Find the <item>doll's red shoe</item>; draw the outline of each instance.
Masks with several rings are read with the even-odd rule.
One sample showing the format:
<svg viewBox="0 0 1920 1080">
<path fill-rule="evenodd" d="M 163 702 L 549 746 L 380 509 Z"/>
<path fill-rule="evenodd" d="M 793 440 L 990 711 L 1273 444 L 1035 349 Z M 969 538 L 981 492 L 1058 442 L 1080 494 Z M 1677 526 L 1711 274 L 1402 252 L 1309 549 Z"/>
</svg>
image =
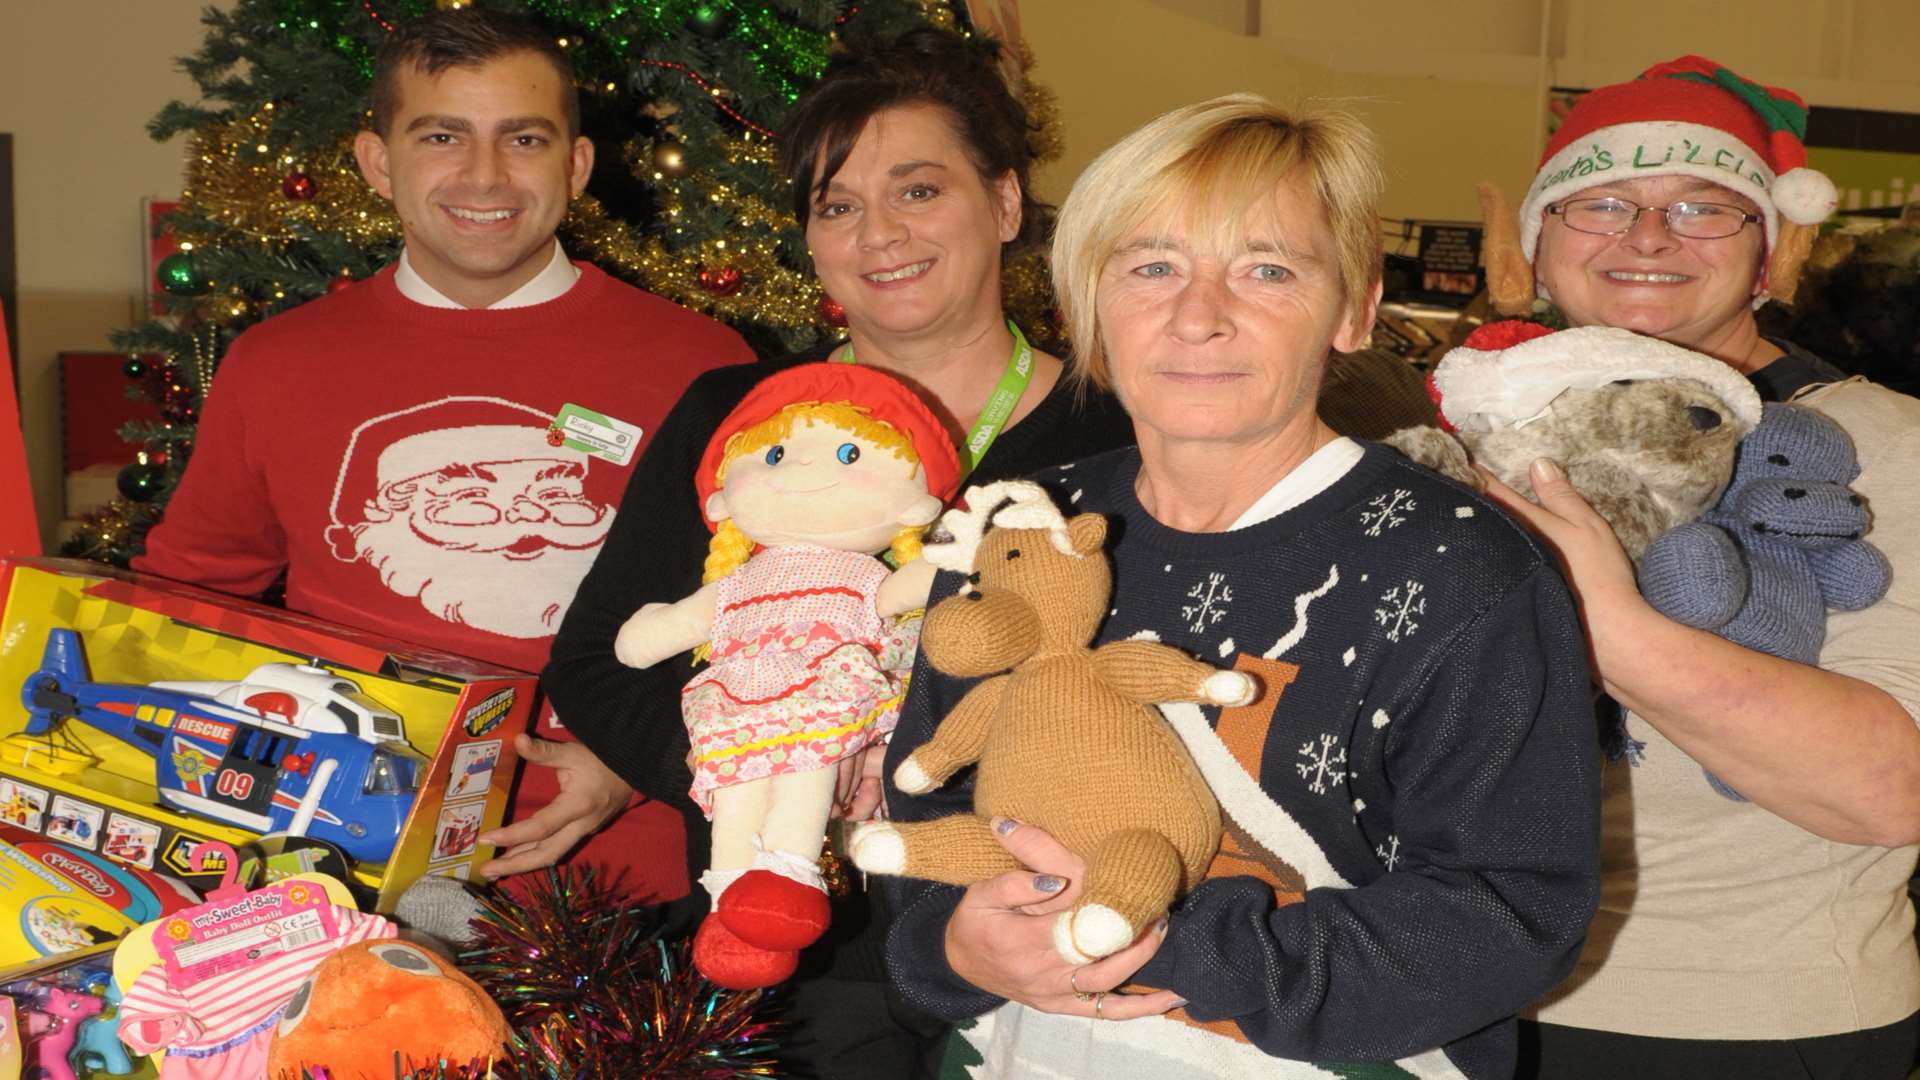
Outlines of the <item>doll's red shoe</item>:
<svg viewBox="0 0 1920 1080">
<path fill-rule="evenodd" d="M 715 913 L 733 935 L 746 943 L 770 950 L 797 950 L 817 941 L 831 922 L 830 899 L 821 887 L 799 882 L 767 869 L 753 869 L 744 874 L 722 893 Z"/>
<path fill-rule="evenodd" d="M 720 918 L 711 915 L 702 922 L 693 939 L 692 957 L 695 968 L 710 982 L 729 989 L 748 990 L 773 986 L 790 978 L 797 968 L 798 950 L 765 950 L 741 940 L 731 932 Z"/>
</svg>

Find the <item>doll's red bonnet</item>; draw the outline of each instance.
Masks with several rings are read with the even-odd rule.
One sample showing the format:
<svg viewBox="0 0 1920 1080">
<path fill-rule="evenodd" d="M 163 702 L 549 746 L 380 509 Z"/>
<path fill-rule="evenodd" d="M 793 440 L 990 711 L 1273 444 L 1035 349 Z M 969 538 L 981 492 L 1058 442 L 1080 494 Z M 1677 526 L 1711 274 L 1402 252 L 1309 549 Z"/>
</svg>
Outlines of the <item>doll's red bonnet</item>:
<svg viewBox="0 0 1920 1080">
<path fill-rule="evenodd" d="M 715 483 L 730 437 L 772 417 L 791 404 L 815 402 L 844 402 L 866 410 L 869 415 L 906 434 L 912 442 L 930 493 L 945 503 L 952 500 L 962 476 L 957 455 L 947 431 L 915 392 L 898 379 L 881 370 L 854 364 L 819 362 L 792 367 L 769 376 L 754 387 L 720 424 L 704 450 L 696 476 L 696 486 L 704 518 L 707 499 L 720 486 Z M 717 523 L 707 521 L 710 530 Z"/>
</svg>

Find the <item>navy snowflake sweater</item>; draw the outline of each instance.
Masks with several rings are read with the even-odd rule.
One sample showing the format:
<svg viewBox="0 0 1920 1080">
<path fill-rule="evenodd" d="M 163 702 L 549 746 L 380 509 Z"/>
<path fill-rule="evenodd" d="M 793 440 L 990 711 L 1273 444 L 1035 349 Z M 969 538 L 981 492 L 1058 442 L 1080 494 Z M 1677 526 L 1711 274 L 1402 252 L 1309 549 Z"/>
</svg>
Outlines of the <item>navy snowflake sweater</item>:
<svg viewBox="0 0 1920 1080">
<path fill-rule="evenodd" d="M 1129 1076 L 1511 1076 L 1516 1058 L 1513 1015 L 1569 971 L 1598 898 L 1598 749 L 1583 642 L 1567 587 L 1543 547 L 1491 503 L 1376 445 L 1337 444 L 1302 467 L 1325 475 L 1289 478 L 1314 493 L 1273 517 L 1233 532 L 1189 535 L 1151 519 L 1133 494 L 1140 458 L 1131 447 L 1040 475 L 1065 511 L 1109 514 L 1116 588 L 1101 642 L 1148 636 L 1261 679 L 1262 698 L 1244 709 L 1166 708 L 1222 805 L 1228 834 L 1207 879 L 1174 909 L 1165 943 L 1134 981 L 1175 991 L 1190 1003 L 1165 1017 L 1116 1024 L 1042 1014 L 980 992 L 955 976 L 944 959 L 943 932 L 960 890 L 908 880 L 890 883 L 901 915 L 888 940 L 889 969 L 910 1002 L 963 1023 L 961 1029 L 992 1075 Z M 888 776 L 972 685 L 934 671 L 922 658 L 888 756 Z M 924 798 L 888 790 L 892 816 L 909 821 L 970 811 L 966 775 Z M 942 574 L 935 600 L 956 591 L 958 575 Z"/>
</svg>

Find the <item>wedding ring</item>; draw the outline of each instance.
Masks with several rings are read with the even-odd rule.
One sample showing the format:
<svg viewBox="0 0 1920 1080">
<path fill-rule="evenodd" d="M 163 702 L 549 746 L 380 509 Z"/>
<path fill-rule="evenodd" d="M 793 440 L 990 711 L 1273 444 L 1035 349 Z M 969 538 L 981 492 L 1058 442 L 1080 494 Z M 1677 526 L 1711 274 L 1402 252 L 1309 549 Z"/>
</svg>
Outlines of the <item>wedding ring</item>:
<svg viewBox="0 0 1920 1080">
<path fill-rule="evenodd" d="M 1098 1020 L 1104 1020 L 1102 1009 L 1104 999 L 1107 995 L 1106 991 L 1096 993 L 1092 996 L 1093 1000 L 1094 1018 Z"/>
<path fill-rule="evenodd" d="M 1096 995 L 1081 990 L 1077 985 L 1077 969 L 1069 973 L 1069 982 L 1072 993 L 1076 1001 L 1084 1003 L 1090 1001 L 1096 1000 Z"/>
</svg>

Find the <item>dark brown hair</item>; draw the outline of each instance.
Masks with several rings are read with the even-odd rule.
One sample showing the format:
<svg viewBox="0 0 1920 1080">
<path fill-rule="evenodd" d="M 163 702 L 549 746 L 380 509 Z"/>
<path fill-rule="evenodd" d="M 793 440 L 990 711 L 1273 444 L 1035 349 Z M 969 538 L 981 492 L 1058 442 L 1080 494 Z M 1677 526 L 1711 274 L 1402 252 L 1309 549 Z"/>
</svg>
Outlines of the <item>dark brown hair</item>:
<svg viewBox="0 0 1920 1080">
<path fill-rule="evenodd" d="M 388 38 L 376 57 L 371 97 L 373 131 L 386 137 L 399 107 L 399 74 L 406 66 L 434 77 L 453 67 L 477 67 L 515 52 L 530 52 L 545 58 L 562 77 L 562 95 L 570 139 L 580 133 L 579 96 L 572 62 L 551 33 L 531 18 L 492 11 L 467 8 L 432 12 L 404 24 Z"/>
<path fill-rule="evenodd" d="M 982 180 L 990 186 L 1011 171 L 1021 187 L 1022 226 L 1009 247 L 1029 245 L 1045 235 L 1050 208 L 1033 198 L 1028 178 L 1034 155 L 1030 139 L 1034 131 L 1024 107 L 1009 90 L 996 65 L 998 47 L 986 41 L 921 27 L 887 40 L 857 42 L 831 61 L 823 76 L 785 115 L 781 133 L 781 168 L 792 185 L 795 215 L 804 230 L 814 202 L 841 168 L 871 117 L 888 109 L 915 104 L 932 104 L 943 111 Z"/>
</svg>

